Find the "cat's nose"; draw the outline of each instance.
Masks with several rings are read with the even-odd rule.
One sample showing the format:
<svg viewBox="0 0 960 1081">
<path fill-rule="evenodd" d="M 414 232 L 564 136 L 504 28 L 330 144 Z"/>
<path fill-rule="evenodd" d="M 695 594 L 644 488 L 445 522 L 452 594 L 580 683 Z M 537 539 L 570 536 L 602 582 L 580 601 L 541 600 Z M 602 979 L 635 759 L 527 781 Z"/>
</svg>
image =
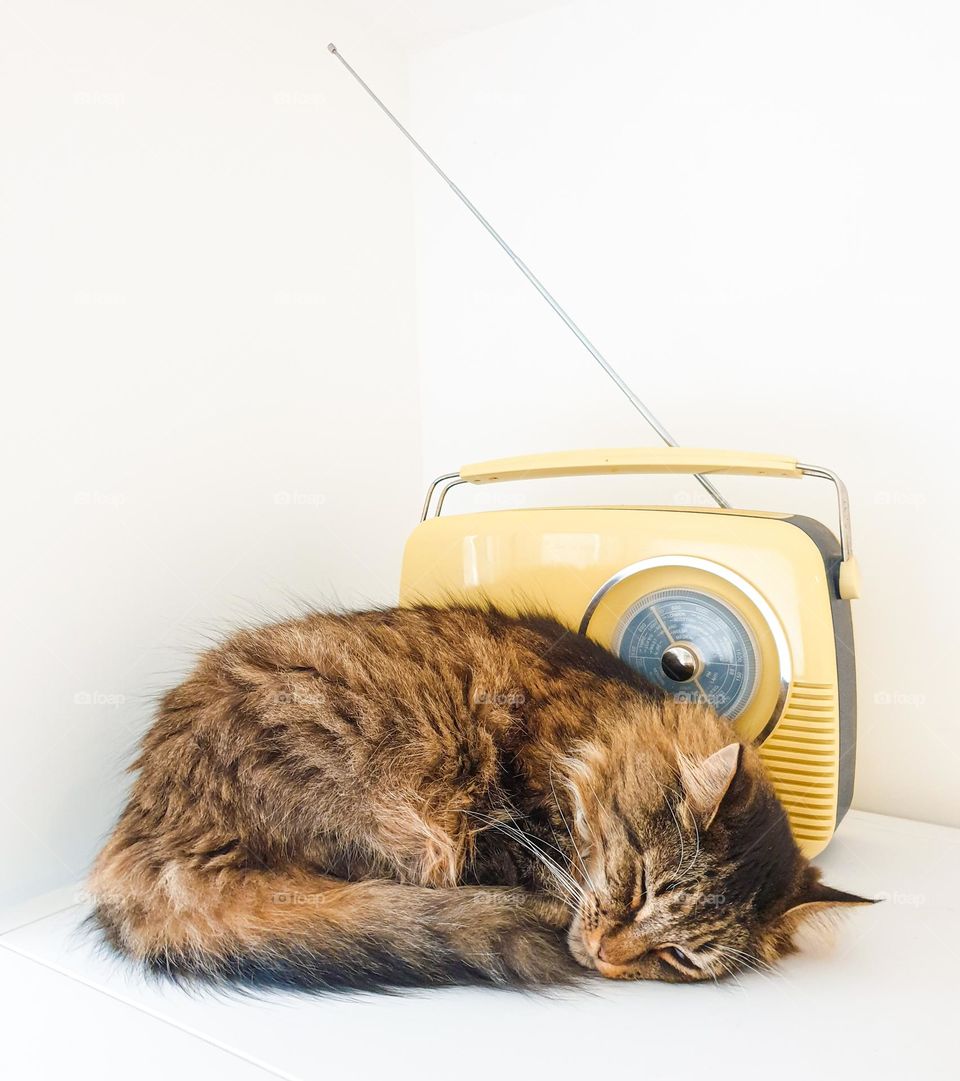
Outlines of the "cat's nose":
<svg viewBox="0 0 960 1081">
<path fill-rule="evenodd" d="M 608 942 L 600 944 L 597 954 L 597 958 L 602 962 L 613 965 L 621 965 L 629 958 L 625 955 L 630 952 L 618 947 L 617 944 Z"/>
<path fill-rule="evenodd" d="M 596 958 L 603 963 L 615 966 L 622 966 L 633 962 L 644 955 L 647 951 L 647 945 L 632 935 L 624 936 L 606 934 L 598 945 Z"/>
</svg>

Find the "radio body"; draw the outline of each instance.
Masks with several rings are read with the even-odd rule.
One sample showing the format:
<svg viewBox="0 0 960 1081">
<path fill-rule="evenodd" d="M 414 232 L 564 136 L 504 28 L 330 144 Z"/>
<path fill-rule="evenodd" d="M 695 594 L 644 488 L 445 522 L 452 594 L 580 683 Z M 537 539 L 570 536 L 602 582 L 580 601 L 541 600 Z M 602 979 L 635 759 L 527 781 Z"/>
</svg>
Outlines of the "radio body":
<svg viewBox="0 0 960 1081">
<path fill-rule="evenodd" d="M 779 456 L 669 447 L 565 452 L 479 463 L 440 478 L 429 489 L 421 522 L 405 545 L 400 603 L 490 602 L 507 611 L 544 611 L 609 648 L 653 682 L 678 697 L 706 701 L 734 724 L 742 740 L 755 742 L 804 852 L 813 857 L 828 843 L 851 801 L 856 754 L 856 681 L 850 601 L 858 594 L 858 573 L 850 548 L 849 511 L 844 486 L 831 471 Z M 616 473 L 723 473 L 786 477 L 820 476 L 836 483 L 841 525 L 839 539 L 819 521 L 796 515 L 707 507 L 593 506 L 526 508 L 442 516 L 448 490 L 463 483 L 483 484 L 515 479 Z"/>
</svg>

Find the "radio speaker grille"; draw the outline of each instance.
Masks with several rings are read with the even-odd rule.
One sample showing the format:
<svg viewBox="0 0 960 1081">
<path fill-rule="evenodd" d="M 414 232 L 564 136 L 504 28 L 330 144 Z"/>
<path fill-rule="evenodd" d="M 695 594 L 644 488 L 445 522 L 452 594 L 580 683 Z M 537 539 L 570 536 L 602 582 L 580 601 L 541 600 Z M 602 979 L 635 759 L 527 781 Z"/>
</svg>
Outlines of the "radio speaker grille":
<svg viewBox="0 0 960 1081">
<path fill-rule="evenodd" d="M 786 811 L 795 836 L 802 847 L 811 846 L 822 847 L 830 838 L 835 827 L 838 766 L 838 706 L 836 688 L 831 685 L 796 681 L 792 686 L 782 717 L 774 731 L 758 750 Z"/>
</svg>

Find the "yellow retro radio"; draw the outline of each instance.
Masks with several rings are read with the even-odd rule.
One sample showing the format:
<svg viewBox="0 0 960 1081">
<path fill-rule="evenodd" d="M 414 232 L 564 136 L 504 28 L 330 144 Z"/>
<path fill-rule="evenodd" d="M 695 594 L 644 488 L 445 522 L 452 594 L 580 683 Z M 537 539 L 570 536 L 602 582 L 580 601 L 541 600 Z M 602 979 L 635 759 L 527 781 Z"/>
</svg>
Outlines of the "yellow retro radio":
<svg viewBox="0 0 960 1081">
<path fill-rule="evenodd" d="M 774 455 L 669 447 L 563 452 L 477 463 L 438 479 L 428 490 L 422 521 L 407 542 L 402 570 L 401 603 L 450 603 L 451 599 L 491 601 L 506 610 L 548 610 L 567 626 L 597 639 L 652 681 L 677 696 L 707 701 L 734 723 L 742 739 L 756 742 L 802 848 L 812 857 L 825 846 L 851 801 L 855 755 L 856 690 L 850 602 L 857 594 L 857 570 L 850 551 L 849 517 L 844 486 L 832 472 Z M 624 473 L 744 474 L 773 477 L 825 476 L 836 484 L 840 509 L 840 541 L 821 523 L 807 517 L 723 508 L 623 506 L 525 508 L 453 515 L 441 513 L 451 487 L 522 479 Z"/>
<path fill-rule="evenodd" d="M 858 572 L 852 555 L 849 506 L 845 487 L 833 471 L 776 455 L 681 447 L 493 227 L 331 44 L 329 49 L 478 220 L 665 443 L 664 447 L 567 451 L 481 462 L 439 477 L 428 490 L 420 522 L 405 547 L 400 603 L 492 602 L 505 610 L 538 609 L 551 612 L 566 626 L 601 642 L 650 680 L 676 696 L 708 702 L 735 725 L 743 741 L 754 741 L 788 813 L 795 837 L 810 857 L 824 848 L 851 801 L 855 762 L 856 688 L 850 601 L 858 595 Z M 659 473 L 693 474 L 717 507 L 597 506 L 531 507 L 452 515 L 443 513 L 449 491 L 459 485 L 559 477 Z M 828 479 L 837 488 L 839 539 L 821 523 L 804 516 L 732 509 L 709 478 L 717 474 Z"/>
</svg>

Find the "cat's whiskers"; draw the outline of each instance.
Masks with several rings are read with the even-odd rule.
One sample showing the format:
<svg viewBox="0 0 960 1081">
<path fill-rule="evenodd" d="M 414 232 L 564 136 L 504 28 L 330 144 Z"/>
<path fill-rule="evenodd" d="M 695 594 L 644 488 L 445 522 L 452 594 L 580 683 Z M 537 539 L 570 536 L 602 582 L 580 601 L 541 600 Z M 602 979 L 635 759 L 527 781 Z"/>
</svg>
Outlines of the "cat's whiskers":
<svg viewBox="0 0 960 1081">
<path fill-rule="evenodd" d="M 725 973 L 727 978 L 739 989 L 743 989 L 743 985 L 739 978 L 739 973 L 737 969 L 728 963 L 719 955 L 716 960 Z"/>
<path fill-rule="evenodd" d="M 583 775 L 578 778 L 580 782 L 584 784 L 588 787 L 596 805 L 598 816 L 601 821 L 601 828 L 608 824 L 610 816 L 607 808 L 600 800 L 595 788 L 588 776 Z"/>
<path fill-rule="evenodd" d="M 767 965 L 767 963 L 753 954 L 738 947 L 727 945 L 722 945 L 717 948 L 724 953 L 740 957 L 747 961 L 755 963 L 759 965 Z"/>
<path fill-rule="evenodd" d="M 678 879 L 692 871 L 696 864 L 701 850 L 701 838 L 699 828 L 695 818 L 691 816 L 695 836 L 693 853 L 688 864 L 684 867 L 685 855 L 685 842 L 682 827 L 671 803 L 670 796 L 682 799 L 682 795 L 673 788 L 663 784 L 654 778 L 654 782 L 657 784 L 664 796 L 664 801 L 677 829 L 680 850 L 678 864 L 675 876 Z"/>
<path fill-rule="evenodd" d="M 538 842 L 551 850 L 564 860 L 568 859 L 568 853 L 561 848 L 558 844 L 546 838 L 538 837 Z M 523 817 L 522 812 L 513 806 L 508 800 L 503 800 L 505 809 L 510 811 L 513 821 Z"/>
<path fill-rule="evenodd" d="M 699 828 L 695 816 L 693 819 L 693 825 L 695 833 L 695 849 L 688 868 L 686 868 L 686 871 L 691 871 L 695 866 L 700 853 L 701 839 Z"/>
<path fill-rule="evenodd" d="M 549 771 L 552 794 L 559 814 L 579 863 L 581 871 L 586 881 L 595 895 L 598 890 L 590 874 L 580 849 L 565 816 L 556 792 L 552 766 Z"/>
<path fill-rule="evenodd" d="M 487 823 L 487 828 L 494 829 L 515 840 L 552 874 L 556 883 L 569 903 L 577 908 L 585 899 L 585 892 L 572 876 L 543 851 L 535 842 L 514 825 L 474 811 L 464 810 L 464 813 Z"/>
<path fill-rule="evenodd" d="M 726 966 L 726 962 L 730 963 L 729 971 L 749 971 L 765 978 L 771 975 L 777 975 L 776 970 L 766 962 L 740 949 L 729 946 L 720 946 L 718 950 L 718 959 L 721 964 Z"/>
<path fill-rule="evenodd" d="M 558 865 L 518 829 L 505 822 L 482 815 L 478 812 L 468 811 L 462 812 L 478 819 L 486 823 L 480 830 L 494 829 L 515 840 L 543 866 L 549 871 L 564 897 L 570 902 L 580 902 L 573 889 L 577 884 L 572 879 L 568 883 L 566 873 Z"/>
<path fill-rule="evenodd" d="M 674 810 L 669 795 L 678 796 L 678 793 L 673 789 L 662 784 L 654 778 L 654 781 L 660 788 L 665 797 L 664 801 L 676 827 L 680 849 L 679 854 L 678 865 L 674 876 L 678 879 L 684 872 L 685 844 L 683 833 L 679 820 Z M 699 843 L 698 845 L 697 854 L 699 851 Z"/>
</svg>

